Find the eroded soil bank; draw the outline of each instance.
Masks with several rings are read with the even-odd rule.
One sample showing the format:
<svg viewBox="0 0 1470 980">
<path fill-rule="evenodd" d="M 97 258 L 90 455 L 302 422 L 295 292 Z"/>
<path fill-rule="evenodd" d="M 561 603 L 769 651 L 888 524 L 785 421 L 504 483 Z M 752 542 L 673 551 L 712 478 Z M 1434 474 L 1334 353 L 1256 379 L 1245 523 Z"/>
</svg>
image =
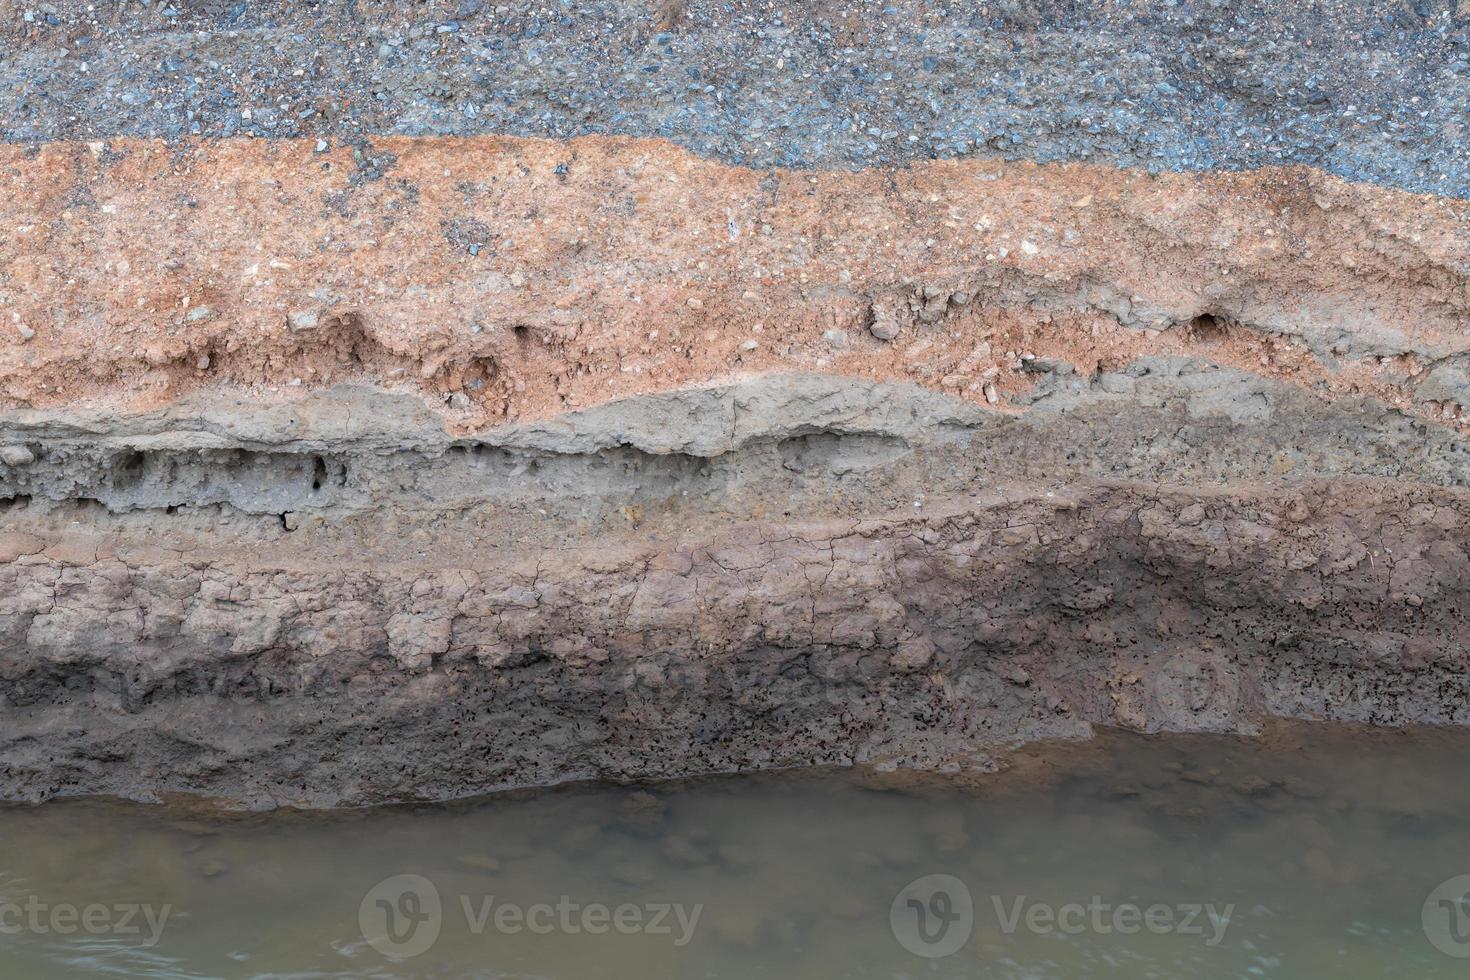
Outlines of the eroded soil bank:
<svg viewBox="0 0 1470 980">
<path fill-rule="evenodd" d="M 583 777 L 646 778 L 817 764 L 983 771 L 1017 741 L 1085 737 L 1098 724 L 1148 731 L 1251 733 L 1273 717 L 1458 725 L 1467 722 L 1470 459 L 1466 443 L 1470 294 L 1466 203 L 1348 182 L 1307 169 L 1156 175 L 1099 166 L 940 161 L 898 171 L 760 172 L 704 161 L 661 141 L 386 138 L 345 149 L 303 140 L 169 144 L 137 139 L 0 147 L 0 264 L 0 796 L 205 794 L 248 806 L 328 806 L 462 795 Z"/>
</svg>

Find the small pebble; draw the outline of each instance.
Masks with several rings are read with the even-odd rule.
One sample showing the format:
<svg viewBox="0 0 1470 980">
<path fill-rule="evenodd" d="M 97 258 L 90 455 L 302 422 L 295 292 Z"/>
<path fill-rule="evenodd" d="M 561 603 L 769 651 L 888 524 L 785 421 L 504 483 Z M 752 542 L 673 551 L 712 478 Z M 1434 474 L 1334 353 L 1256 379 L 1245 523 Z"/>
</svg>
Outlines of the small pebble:
<svg viewBox="0 0 1470 980">
<path fill-rule="evenodd" d="M 7 445 L 0 448 L 0 461 L 9 466 L 14 467 L 26 465 L 34 461 L 34 455 L 28 448 L 22 445 Z"/>
<path fill-rule="evenodd" d="M 288 325 L 291 330 L 299 332 L 314 330 L 318 327 L 319 318 L 317 313 L 313 311 L 290 311 L 287 316 Z"/>
<path fill-rule="evenodd" d="M 891 341 L 897 338 L 901 329 L 898 320 L 890 313 L 879 313 L 874 315 L 873 320 L 869 328 L 870 333 L 877 339 L 885 341 Z"/>
</svg>

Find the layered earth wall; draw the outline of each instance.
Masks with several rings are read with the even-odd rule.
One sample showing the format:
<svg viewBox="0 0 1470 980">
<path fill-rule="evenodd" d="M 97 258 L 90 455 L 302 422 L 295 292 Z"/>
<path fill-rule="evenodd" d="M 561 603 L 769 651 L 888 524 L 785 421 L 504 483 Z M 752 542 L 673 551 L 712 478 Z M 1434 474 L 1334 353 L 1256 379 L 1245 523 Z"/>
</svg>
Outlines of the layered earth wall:
<svg viewBox="0 0 1470 980">
<path fill-rule="evenodd" d="M 1085 736 L 1094 725 L 1249 733 L 1273 716 L 1405 724 L 1470 722 L 1470 203 L 1465 170 L 1466 13 L 1448 5 L 1394 9 L 1011 3 L 988 8 L 588 4 L 543 11 L 467 3 L 454 7 L 0 6 L 11 54 L 0 68 L 0 611 L 0 798 L 197 792 L 254 805 L 329 805 L 444 797 L 580 777 L 640 778 L 804 764 L 987 769 L 1019 740 Z"/>
</svg>

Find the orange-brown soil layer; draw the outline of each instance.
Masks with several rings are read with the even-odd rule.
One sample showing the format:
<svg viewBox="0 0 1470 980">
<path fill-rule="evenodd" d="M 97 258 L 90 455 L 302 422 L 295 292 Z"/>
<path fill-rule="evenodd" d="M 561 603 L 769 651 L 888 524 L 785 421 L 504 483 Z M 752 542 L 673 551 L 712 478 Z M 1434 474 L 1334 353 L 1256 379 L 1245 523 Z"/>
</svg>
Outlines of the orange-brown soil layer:
<svg viewBox="0 0 1470 980">
<path fill-rule="evenodd" d="M 224 383 L 263 389 L 323 385 L 359 375 L 425 392 L 455 431 L 548 416 L 630 395 L 697 385 L 730 375 L 794 369 L 915 383 L 1003 406 L 1032 388 L 1031 358 L 1072 364 L 1082 374 L 1119 367 L 1142 353 L 1192 354 L 1329 393 L 1360 393 L 1455 425 L 1462 411 L 1454 399 L 1415 397 L 1414 384 L 1470 343 L 1470 203 L 1347 183 L 1306 169 L 1157 176 L 1099 166 L 950 161 L 861 173 L 760 172 L 702 161 L 662 141 L 625 139 L 379 138 L 371 148 L 316 150 L 313 141 L 229 140 L 180 146 L 145 140 L 0 146 L 0 405 L 47 407 L 97 398 L 151 408 L 193 388 Z"/>
</svg>

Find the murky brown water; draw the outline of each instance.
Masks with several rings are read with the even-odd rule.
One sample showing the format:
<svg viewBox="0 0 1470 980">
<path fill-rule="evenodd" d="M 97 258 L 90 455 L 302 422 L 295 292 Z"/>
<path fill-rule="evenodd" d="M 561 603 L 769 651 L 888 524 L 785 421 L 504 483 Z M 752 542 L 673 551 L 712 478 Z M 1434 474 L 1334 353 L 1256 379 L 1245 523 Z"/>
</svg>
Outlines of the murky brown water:
<svg viewBox="0 0 1470 980">
<path fill-rule="evenodd" d="M 1356 734 L 1343 729 L 1293 727 L 1270 739 L 1110 736 L 1086 747 L 1034 751 L 1012 772 L 967 785 L 879 786 L 852 774 L 810 773 L 708 779 L 644 788 L 579 786 L 452 805 L 343 813 L 201 816 L 177 809 L 81 800 L 0 810 L 0 978 L 127 977 L 700 978 L 1464 977 L 1470 964 L 1438 950 L 1424 930 L 1425 899 L 1439 882 L 1470 870 L 1470 733 Z M 1470 954 L 1470 919 L 1433 900 L 1430 924 L 1441 946 Z"/>
</svg>

